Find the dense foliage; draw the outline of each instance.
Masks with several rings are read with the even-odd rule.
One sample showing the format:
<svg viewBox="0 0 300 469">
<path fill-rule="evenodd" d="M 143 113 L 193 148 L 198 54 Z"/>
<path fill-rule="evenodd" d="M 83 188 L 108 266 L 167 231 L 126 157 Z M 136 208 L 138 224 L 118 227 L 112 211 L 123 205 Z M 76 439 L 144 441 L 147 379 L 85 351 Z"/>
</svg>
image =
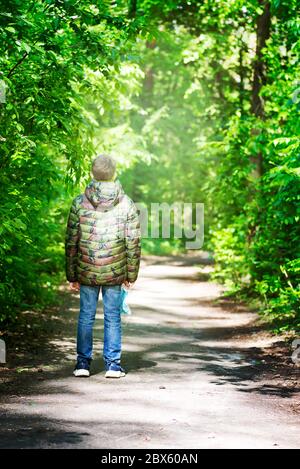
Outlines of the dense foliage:
<svg viewBox="0 0 300 469">
<path fill-rule="evenodd" d="M 1 2 L 0 24 L 1 30 L 0 78 L 6 83 L 6 101 L 0 105 L 1 190 L 0 299 L 1 309 L 0 320 L 12 314 L 18 304 L 37 303 L 63 271 L 63 235 L 66 211 L 73 193 L 85 184 L 90 160 L 96 152 L 108 151 L 119 159 L 122 183 L 135 201 L 146 203 L 183 201 L 206 203 L 206 249 L 213 250 L 216 263 L 215 277 L 227 284 L 229 290 L 259 299 L 265 314 L 277 323 L 280 329 L 300 327 L 300 233 L 299 229 L 300 211 L 299 105 L 300 101 L 299 62 L 299 0 L 218 0 L 166 0 L 110 1 L 92 2 L 84 0 L 22 2 Z M 168 252 L 183 248 L 180 240 L 157 242 L 147 239 L 145 249 Z"/>
<path fill-rule="evenodd" d="M 55 277 L 51 273 L 63 271 L 63 228 L 70 198 L 66 189 L 85 175 L 94 151 L 94 129 L 97 123 L 88 105 L 91 98 L 99 116 L 113 111 L 115 106 L 119 108 L 125 80 L 129 81 L 130 70 L 123 73 L 121 64 L 138 27 L 135 21 L 127 18 L 127 9 L 113 8 L 109 2 L 99 2 L 98 6 L 92 1 L 30 1 L 13 0 L 9 2 L 1 1 L 0 24 L 1 30 L 0 77 L 6 88 L 5 98 L 0 106 L 1 117 L 0 130 L 1 157 L 0 164 L 1 203 L 0 212 L 1 225 L 0 262 L 1 267 L 0 288 L 1 308 L 0 319 L 11 316 L 19 304 L 34 303 L 51 291 L 51 283 Z"/>
</svg>

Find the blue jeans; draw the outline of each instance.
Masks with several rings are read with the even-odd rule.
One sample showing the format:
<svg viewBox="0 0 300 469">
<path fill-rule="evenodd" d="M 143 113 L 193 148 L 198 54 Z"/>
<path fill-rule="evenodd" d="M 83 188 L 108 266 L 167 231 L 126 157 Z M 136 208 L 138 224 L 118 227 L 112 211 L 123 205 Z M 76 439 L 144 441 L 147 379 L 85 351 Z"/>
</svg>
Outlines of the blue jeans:
<svg viewBox="0 0 300 469">
<path fill-rule="evenodd" d="M 78 323 L 77 340 L 77 348 L 78 360 L 91 360 L 93 348 L 93 328 L 99 296 L 100 288 L 102 289 L 102 294 L 104 310 L 104 336 L 103 357 L 106 371 L 112 363 L 120 367 L 121 355 L 121 285 L 109 286 L 90 286 L 80 285 L 80 310 Z"/>
</svg>

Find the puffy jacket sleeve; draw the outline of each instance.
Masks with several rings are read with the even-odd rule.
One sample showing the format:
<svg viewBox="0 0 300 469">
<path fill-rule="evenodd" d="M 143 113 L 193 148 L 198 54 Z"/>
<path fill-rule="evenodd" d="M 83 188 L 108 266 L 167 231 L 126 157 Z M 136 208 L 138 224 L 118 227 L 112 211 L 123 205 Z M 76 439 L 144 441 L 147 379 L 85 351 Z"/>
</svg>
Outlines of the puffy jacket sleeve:
<svg viewBox="0 0 300 469">
<path fill-rule="evenodd" d="M 136 281 L 138 275 L 140 263 L 141 251 L 141 234 L 140 223 L 137 210 L 133 202 L 130 199 L 130 204 L 128 212 L 127 219 L 125 235 L 126 254 L 127 260 L 127 280 L 132 283 Z"/>
<path fill-rule="evenodd" d="M 68 281 L 73 282 L 77 282 L 77 266 L 78 252 L 79 230 L 79 216 L 76 201 L 76 199 L 74 199 L 70 210 L 68 219 L 67 226 L 65 241 L 66 267 L 66 276 Z"/>
</svg>

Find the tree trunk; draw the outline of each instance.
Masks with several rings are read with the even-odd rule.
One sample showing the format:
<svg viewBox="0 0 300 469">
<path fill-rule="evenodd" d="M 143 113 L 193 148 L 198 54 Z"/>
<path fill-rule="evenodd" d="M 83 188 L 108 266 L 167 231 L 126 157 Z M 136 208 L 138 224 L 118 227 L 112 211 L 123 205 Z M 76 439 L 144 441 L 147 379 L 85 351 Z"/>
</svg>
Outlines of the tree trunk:
<svg viewBox="0 0 300 469">
<path fill-rule="evenodd" d="M 147 103 L 150 105 L 151 100 L 153 92 L 154 84 L 154 74 L 153 69 L 150 65 L 150 67 L 147 67 L 145 71 L 144 88 L 147 93 L 149 102 Z M 157 45 L 156 40 L 154 39 L 146 42 L 146 45 L 147 49 L 154 49 Z"/>
<path fill-rule="evenodd" d="M 271 17 L 270 10 L 270 3 L 263 0 L 259 0 L 261 5 L 264 9 L 263 13 L 259 16 L 257 20 L 256 31 L 256 55 L 254 63 L 253 77 L 252 96 L 252 112 L 258 117 L 264 117 L 264 106 L 263 101 L 260 95 L 261 88 L 265 84 L 266 80 L 265 75 L 265 65 L 263 61 L 262 52 L 263 48 L 265 48 L 267 39 L 270 37 Z"/>
<path fill-rule="evenodd" d="M 130 18 L 134 18 L 136 17 L 137 9 L 137 0 L 129 0 L 128 17 Z"/>
<path fill-rule="evenodd" d="M 242 40 L 241 40 L 239 48 L 239 76 L 240 80 L 239 83 L 239 104 L 241 115 L 245 114 L 244 113 L 244 107 L 245 87 L 244 83 L 245 81 L 245 77 L 244 56 L 244 52 L 245 46 Z"/>
<path fill-rule="evenodd" d="M 256 29 L 256 55 L 253 66 L 252 100 L 251 105 L 251 111 L 257 118 L 264 119 L 264 103 L 260 93 L 262 88 L 266 82 L 266 78 L 265 65 L 262 51 L 265 47 L 267 41 L 270 36 L 271 26 L 271 21 L 270 2 L 265 0 L 259 0 L 260 5 L 263 9 L 263 13 L 257 18 Z M 262 177 L 263 171 L 263 156 L 261 152 L 254 158 L 257 166 L 257 175 Z"/>
</svg>

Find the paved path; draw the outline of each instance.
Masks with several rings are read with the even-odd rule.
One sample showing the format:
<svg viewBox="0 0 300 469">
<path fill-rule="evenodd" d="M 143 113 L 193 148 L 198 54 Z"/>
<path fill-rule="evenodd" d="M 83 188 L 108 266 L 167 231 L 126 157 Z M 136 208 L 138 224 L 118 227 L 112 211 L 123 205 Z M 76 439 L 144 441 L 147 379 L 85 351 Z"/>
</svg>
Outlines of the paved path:
<svg viewBox="0 0 300 469">
<path fill-rule="evenodd" d="M 93 363 L 93 376 L 89 379 L 76 379 L 72 377 L 78 296 L 67 293 L 65 307 L 49 318 L 50 327 L 56 328 L 47 344 L 33 342 L 27 365 L 22 369 L 19 365 L 25 361 L 23 354 L 16 353 L 14 372 L 8 370 L 4 383 L 5 389 L 2 393 L 0 447 L 27 448 L 31 447 L 48 448 L 277 448 L 297 448 L 300 442 L 300 417 L 287 410 L 289 400 L 263 386 L 256 377 L 257 373 L 256 365 L 249 352 L 251 344 L 241 341 L 241 332 L 252 326 L 253 313 L 218 306 L 213 302 L 220 294 L 219 287 L 207 281 L 205 270 L 199 278 L 199 269 L 176 257 L 172 260 L 160 260 L 144 265 L 141 278 L 129 296 L 134 314 L 124 320 L 124 364 L 129 374 L 121 380 L 104 380 L 101 357 L 102 316 L 100 311 L 95 330 L 96 358 Z"/>
</svg>

